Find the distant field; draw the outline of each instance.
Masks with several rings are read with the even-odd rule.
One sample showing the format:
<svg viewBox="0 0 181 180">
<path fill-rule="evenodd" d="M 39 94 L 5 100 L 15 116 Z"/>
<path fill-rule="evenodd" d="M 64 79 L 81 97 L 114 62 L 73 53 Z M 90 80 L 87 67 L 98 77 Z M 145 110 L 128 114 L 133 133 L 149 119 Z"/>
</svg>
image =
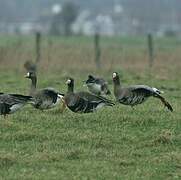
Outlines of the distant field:
<svg viewBox="0 0 181 180">
<path fill-rule="evenodd" d="M 54 87 L 62 92 L 66 92 L 65 80 L 70 76 L 75 78 L 76 90 L 87 90 L 83 85 L 82 81 L 86 79 L 89 73 L 105 77 L 108 81 L 112 91 L 112 82 L 111 77 L 113 71 L 118 71 L 121 76 L 121 80 L 125 85 L 134 84 L 145 84 L 159 88 L 165 92 L 164 97 L 173 105 L 174 111 L 173 113 L 168 112 L 157 99 L 150 98 L 147 102 L 133 109 L 129 107 L 118 104 L 112 108 L 104 108 L 97 112 L 92 114 L 76 114 L 71 112 L 67 109 L 62 115 L 59 111 L 60 107 L 43 112 L 37 110 L 29 106 L 8 117 L 7 123 L 1 116 L 0 127 L 0 179 L 112 179 L 181 179 L 181 109 L 180 107 L 181 97 L 180 93 L 181 89 L 181 39 L 169 38 L 155 38 L 155 62 L 150 75 L 148 65 L 148 58 L 146 37 L 127 37 L 101 38 L 101 46 L 102 50 L 101 63 L 102 65 L 100 70 L 95 69 L 93 39 L 90 37 L 72 37 L 68 38 L 62 37 L 43 37 L 42 41 L 41 58 L 38 71 L 38 88 L 50 86 Z M 23 65 L 26 60 L 35 60 L 35 53 L 34 38 L 13 36 L 6 37 L 0 36 L 0 76 L 1 88 L 0 92 L 8 92 L 28 94 L 30 82 L 23 77 L 25 73 Z M 114 99 L 113 95 L 109 98 Z"/>
</svg>

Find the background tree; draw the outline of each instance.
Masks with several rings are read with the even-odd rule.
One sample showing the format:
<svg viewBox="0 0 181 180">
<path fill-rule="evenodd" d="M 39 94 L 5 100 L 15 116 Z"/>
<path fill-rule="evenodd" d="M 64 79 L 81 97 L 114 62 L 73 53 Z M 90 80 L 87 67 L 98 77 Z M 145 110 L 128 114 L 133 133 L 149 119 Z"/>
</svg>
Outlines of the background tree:
<svg viewBox="0 0 181 180">
<path fill-rule="evenodd" d="M 62 22 L 61 21 L 61 17 L 60 13 L 56 14 L 52 17 L 51 23 L 50 34 L 55 35 L 60 35 L 62 33 L 61 26 Z"/>
<path fill-rule="evenodd" d="M 76 20 L 78 13 L 78 7 L 72 2 L 65 2 L 62 7 L 60 12 L 55 14 L 52 19 L 51 25 L 51 29 L 50 33 L 54 35 L 61 35 L 59 34 L 67 35 L 67 36 L 72 34 L 71 27 L 72 23 Z"/>
<path fill-rule="evenodd" d="M 72 23 L 74 22 L 77 17 L 78 13 L 78 7 L 72 2 L 65 2 L 62 7 L 62 11 L 60 15 L 61 15 L 63 25 L 64 29 L 64 34 L 66 35 L 70 35 L 72 34 L 71 27 Z"/>
</svg>

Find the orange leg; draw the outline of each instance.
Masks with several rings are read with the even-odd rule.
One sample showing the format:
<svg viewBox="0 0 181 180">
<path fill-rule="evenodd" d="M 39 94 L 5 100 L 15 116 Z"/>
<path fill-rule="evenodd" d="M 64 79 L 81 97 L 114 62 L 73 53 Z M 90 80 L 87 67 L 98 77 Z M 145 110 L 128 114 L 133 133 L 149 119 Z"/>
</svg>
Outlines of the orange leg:
<svg viewBox="0 0 181 180">
<path fill-rule="evenodd" d="M 63 113 L 66 108 L 66 104 L 63 98 L 62 100 L 62 104 L 60 112 Z"/>
</svg>

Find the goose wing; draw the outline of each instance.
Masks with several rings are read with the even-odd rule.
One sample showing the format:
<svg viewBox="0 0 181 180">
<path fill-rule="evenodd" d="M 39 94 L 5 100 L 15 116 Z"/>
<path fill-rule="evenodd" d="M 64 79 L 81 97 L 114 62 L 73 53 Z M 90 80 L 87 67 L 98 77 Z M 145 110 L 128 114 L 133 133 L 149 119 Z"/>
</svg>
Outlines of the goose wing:
<svg viewBox="0 0 181 180">
<path fill-rule="evenodd" d="M 85 99 L 81 97 L 76 93 L 72 93 L 65 96 L 65 101 L 67 106 L 70 110 L 74 112 L 85 113 L 91 112 L 92 110 L 88 108 L 88 101 Z"/>
<path fill-rule="evenodd" d="M 111 94 L 110 90 L 109 90 L 107 81 L 106 81 L 102 78 L 96 78 L 94 81 L 95 84 L 100 87 L 100 89 L 101 93 L 107 94 L 105 95 Z"/>
<path fill-rule="evenodd" d="M 105 80 L 101 78 L 97 78 L 96 80 L 95 78 L 95 83 L 102 85 L 108 84 L 107 83 Z"/>
<path fill-rule="evenodd" d="M 36 108 L 45 109 L 50 108 L 56 105 L 64 95 L 65 94 L 60 93 L 52 88 L 45 88 L 47 89 L 42 89 L 36 92 L 34 96 L 35 100 L 35 106 Z"/>
<path fill-rule="evenodd" d="M 0 114 L 5 114 L 3 115 L 7 114 L 12 113 L 16 111 L 25 105 L 28 101 L 32 101 L 33 103 L 33 100 L 31 96 L 26 96 L 18 94 L 1 94 L 0 97 Z"/>
<path fill-rule="evenodd" d="M 101 78 L 96 78 L 91 75 L 87 81 L 86 79 L 86 84 L 95 84 L 103 86 L 104 85 L 108 83 L 103 79 Z"/>
<path fill-rule="evenodd" d="M 56 103 L 57 99 L 62 99 L 64 96 L 64 94 L 59 92 L 56 90 L 52 88 L 48 88 L 50 89 L 44 89 L 43 92 L 46 96 L 50 97 L 53 101 L 53 103 Z"/>
<path fill-rule="evenodd" d="M 110 90 L 109 90 L 107 81 L 103 80 L 105 79 L 100 78 L 96 80 L 98 81 L 98 82 L 101 86 L 101 90 L 104 91 L 105 94 L 111 94 Z"/>
<path fill-rule="evenodd" d="M 58 95 L 58 92 L 54 91 L 56 90 L 50 89 L 43 89 L 42 91 L 42 95 L 45 99 L 50 100 L 51 100 L 52 103 L 56 103 Z"/>
<path fill-rule="evenodd" d="M 147 97 L 152 96 L 157 98 L 160 99 L 164 106 L 166 106 L 171 112 L 173 111 L 173 107 L 171 105 L 165 98 L 160 95 L 163 92 L 153 87 L 151 87 L 143 85 L 139 85 L 135 87 L 134 86 L 132 92 L 135 93 L 137 93 L 137 96 L 142 96 L 143 98 L 143 96 Z"/>
<path fill-rule="evenodd" d="M 121 103 L 125 104 L 126 105 L 130 105 L 132 106 L 143 103 L 148 97 L 153 95 L 155 93 L 151 87 L 143 85 L 137 85 L 133 86 L 128 86 L 130 87 L 120 89 L 120 91 L 119 91 L 117 100 Z"/>
<path fill-rule="evenodd" d="M 130 89 L 131 92 L 137 94 L 139 97 L 139 95 L 143 95 L 147 97 L 148 96 L 150 96 L 154 94 L 155 93 L 157 93 L 153 90 L 154 89 L 150 87 L 145 85 L 134 85 L 136 86 L 131 86 L 127 88 Z"/>
<path fill-rule="evenodd" d="M 18 94 L 3 94 L 1 95 L 0 96 L 0 101 L 1 103 L 5 103 L 11 105 L 18 104 L 22 103 L 23 104 L 29 101 L 31 101 L 34 99 L 30 96 L 26 96 Z"/>
<path fill-rule="evenodd" d="M 89 113 L 94 111 L 98 108 L 100 104 L 104 105 L 105 103 L 101 102 L 103 101 L 99 99 L 91 99 L 91 101 L 89 96 L 88 98 L 86 93 L 78 92 L 79 93 L 74 93 L 70 94 L 67 96 L 65 96 L 65 101 L 69 109 L 74 112 L 85 113 Z"/>
<path fill-rule="evenodd" d="M 110 100 L 104 97 L 92 94 L 91 93 L 82 91 L 83 92 L 78 92 L 77 94 L 81 97 L 88 101 L 93 102 L 101 102 L 106 104 L 107 105 L 114 105 L 114 103 Z"/>
<path fill-rule="evenodd" d="M 34 100 L 32 96 L 28 96 L 17 94 L 9 94 L 9 98 L 13 100 L 15 102 L 25 103 L 29 101 L 33 101 Z"/>
</svg>

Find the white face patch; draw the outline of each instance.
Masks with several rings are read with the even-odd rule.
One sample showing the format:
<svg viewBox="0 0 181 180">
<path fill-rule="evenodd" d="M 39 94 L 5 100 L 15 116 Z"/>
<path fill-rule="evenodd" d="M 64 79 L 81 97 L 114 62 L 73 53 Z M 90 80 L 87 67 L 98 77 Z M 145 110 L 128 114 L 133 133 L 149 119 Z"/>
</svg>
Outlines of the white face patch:
<svg viewBox="0 0 181 180">
<path fill-rule="evenodd" d="M 30 73 L 28 72 L 26 76 L 29 77 L 30 77 Z"/>
<path fill-rule="evenodd" d="M 71 80 L 69 78 L 66 82 L 66 84 L 70 84 L 71 82 Z"/>
<path fill-rule="evenodd" d="M 117 75 L 114 71 L 113 76 L 114 79 Z"/>
</svg>

